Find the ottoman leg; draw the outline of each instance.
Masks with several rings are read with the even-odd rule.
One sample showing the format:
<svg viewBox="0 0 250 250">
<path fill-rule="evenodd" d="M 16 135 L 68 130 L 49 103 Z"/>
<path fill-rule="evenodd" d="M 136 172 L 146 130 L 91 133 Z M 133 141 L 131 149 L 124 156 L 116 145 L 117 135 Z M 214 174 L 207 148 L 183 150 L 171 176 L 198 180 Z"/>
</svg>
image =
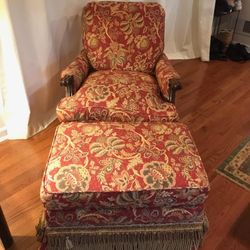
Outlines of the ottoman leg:
<svg viewBox="0 0 250 250">
<path fill-rule="evenodd" d="M 2 241 L 5 248 L 9 248 L 12 244 L 13 243 L 13 239 L 10 233 L 10 231 L 5 218 L 2 210 L 0 206 L 0 237 Z"/>
</svg>

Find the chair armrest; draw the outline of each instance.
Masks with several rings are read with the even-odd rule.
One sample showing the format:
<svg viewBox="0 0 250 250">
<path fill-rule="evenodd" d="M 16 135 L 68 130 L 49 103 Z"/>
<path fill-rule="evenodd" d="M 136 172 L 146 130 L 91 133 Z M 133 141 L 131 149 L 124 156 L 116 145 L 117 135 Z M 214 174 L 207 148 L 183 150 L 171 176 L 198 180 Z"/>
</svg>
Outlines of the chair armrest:
<svg viewBox="0 0 250 250">
<path fill-rule="evenodd" d="M 165 100 L 174 103 L 175 101 L 175 94 L 177 90 L 181 89 L 181 85 L 179 81 L 180 77 L 173 67 L 165 54 L 162 54 L 156 65 L 155 72 L 156 77 L 160 88 L 161 93 Z"/>
<path fill-rule="evenodd" d="M 90 67 L 86 54 L 84 50 L 82 50 L 80 54 L 61 72 L 61 76 L 60 85 L 65 87 L 66 89 L 66 95 L 69 96 L 73 95 L 81 86 L 85 78 L 87 77 Z"/>
<path fill-rule="evenodd" d="M 66 96 L 72 96 L 74 93 L 74 76 L 72 75 L 66 75 L 62 78 L 61 78 L 60 82 L 60 86 L 64 86 L 66 89 Z"/>
<path fill-rule="evenodd" d="M 169 82 L 169 99 L 168 101 L 172 103 L 175 103 L 175 95 L 176 91 L 182 89 L 182 86 L 179 80 L 177 79 L 170 79 Z"/>
</svg>

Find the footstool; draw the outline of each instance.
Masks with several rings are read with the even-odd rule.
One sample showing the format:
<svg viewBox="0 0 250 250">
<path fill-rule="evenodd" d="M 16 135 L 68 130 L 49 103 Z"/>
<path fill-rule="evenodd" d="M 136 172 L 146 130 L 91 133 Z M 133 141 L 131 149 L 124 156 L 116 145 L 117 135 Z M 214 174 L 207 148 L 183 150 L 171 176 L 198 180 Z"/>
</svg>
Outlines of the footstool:
<svg viewBox="0 0 250 250">
<path fill-rule="evenodd" d="M 45 208 L 45 221 L 46 249 L 130 249 L 197 249 L 201 243 L 207 224 L 204 208 L 204 202 L 208 194 L 209 188 L 208 178 L 194 142 L 188 129 L 183 123 L 109 123 L 105 122 L 91 123 L 68 122 L 59 125 L 55 134 L 41 187 L 41 199 Z"/>
</svg>

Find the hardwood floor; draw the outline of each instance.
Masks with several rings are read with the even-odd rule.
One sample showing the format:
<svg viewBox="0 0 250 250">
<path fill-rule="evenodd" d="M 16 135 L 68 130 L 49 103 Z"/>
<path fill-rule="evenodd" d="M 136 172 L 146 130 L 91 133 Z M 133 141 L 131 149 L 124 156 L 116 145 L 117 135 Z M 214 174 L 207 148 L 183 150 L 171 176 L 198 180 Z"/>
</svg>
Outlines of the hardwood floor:
<svg viewBox="0 0 250 250">
<path fill-rule="evenodd" d="M 205 165 L 209 178 L 211 186 L 211 190 L 206 205 L 206 209 L 210 224 L 210 228 L 203 246 L 202 250 L 237 250 L 250 249 L 250 193 L 215 172 L 216 167 L 220 165 L 237 145 L 246 137 L 250 135 L 250 61 L 244 64 L 233 62 L 220 62 L 215 61 L 207 63 L 202 63 L 198 60 L 176 62 L 175 66 L 182 75 L 183 90 L 178 93 L 176 105 L 183 122 L 188 124 Z"/>
<path fill-rule="evenodd" d="M 206 203 L 206 208 L 210 224 L 210 228 L 203 246 L 201 250 L 243 250 L 250 249 L 250 193 L 215 172 L 216 167 L 222 163 L 230 153 L 245 137 L 250 135 L 250 62 L 245 63 L 225 62 L 214 62 L 204 63 L 197 59 L 193 60 L 175 61 L 174 65 L 182 77 L 183 89 L 177 93 L 177 100 L 176 105 L 182 121 L 188 124 L 205 165 L 211 185 L 210 195 Z M 39 190 L 42 176 L 57 122 L 56 120 L 47 129 L 28 140 L 16 141 L 5 141 L 0 144 L 0 203 L 10 227 L 15 243 L 11 250 L 22 249 L 36 249 L 39 245 L 35 239 L 35 226 L 42 210 L 39 194 Z"/>
</svg>

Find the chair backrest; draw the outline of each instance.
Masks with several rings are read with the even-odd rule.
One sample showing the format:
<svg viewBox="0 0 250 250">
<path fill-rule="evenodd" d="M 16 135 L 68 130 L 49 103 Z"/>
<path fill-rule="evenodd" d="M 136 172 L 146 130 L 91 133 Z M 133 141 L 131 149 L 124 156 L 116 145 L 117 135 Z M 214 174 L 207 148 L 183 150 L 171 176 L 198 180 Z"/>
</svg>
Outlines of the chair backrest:
<svg viewBox="0 0 250 250">
<path fill-rule="evenodd" d="M 104 2 L 92 2 L 87 4 L 83 10 L 83 47 L 92 66 L 95 70 L 114 69 L 148 72 L 146 73 L 152 73 L 155 67 L 156 62 L 162 53 L 164 48 L 164 35 L 165 13 L 163 8 L 158 3 L 128 2 L 116 2 L 106 1 Z"/>
</svg>

